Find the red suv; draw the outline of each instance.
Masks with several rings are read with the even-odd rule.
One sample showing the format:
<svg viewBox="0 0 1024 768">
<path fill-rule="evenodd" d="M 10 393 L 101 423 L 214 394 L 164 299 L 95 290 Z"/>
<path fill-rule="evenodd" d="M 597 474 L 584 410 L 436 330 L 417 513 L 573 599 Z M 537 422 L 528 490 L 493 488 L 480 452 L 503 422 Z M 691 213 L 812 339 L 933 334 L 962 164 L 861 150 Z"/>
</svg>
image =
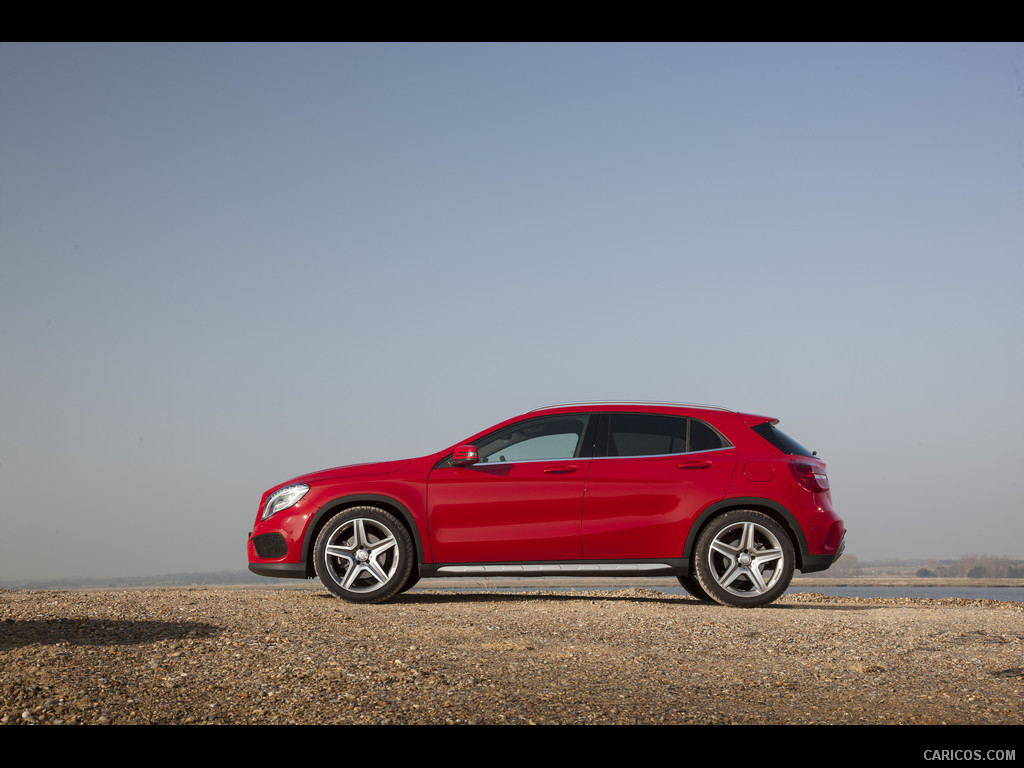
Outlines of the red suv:
<svg viewBox="0 0 1024 768">
<path fill-rule="evenodd" d="M 412 587 L 422 576 L 675 576 L 693 596 L 735 606 L 757 606 L 772 602 L 786 590 L 795 568 L 807 573 L 827 569 L 843 552 L 845 529 L 832 504 L 824 463 L 775 427 L 777 420 L 714 407 L 655 403 L 577 403 L 540 408 L 501 423 L 434 454 L 415 459 L 348 466 L 311 473 L 273 487 L 263 495 L 248 543 L 249 569 L 272 577 L 320 578 L 327 589 L 346 600 L 370 603 L 386 600 Z"/>
</svg>

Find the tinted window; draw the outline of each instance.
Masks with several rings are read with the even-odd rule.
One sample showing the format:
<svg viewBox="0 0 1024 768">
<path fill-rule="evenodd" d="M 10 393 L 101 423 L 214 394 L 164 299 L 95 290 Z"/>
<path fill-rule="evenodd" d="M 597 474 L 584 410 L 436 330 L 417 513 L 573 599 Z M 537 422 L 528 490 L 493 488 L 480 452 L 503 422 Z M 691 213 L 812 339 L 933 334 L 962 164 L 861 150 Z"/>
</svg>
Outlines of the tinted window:
<svg viewBox="0 0 1024 768">
<path fill-rule="evenodd" d="M 536 419 L 518 423 L 481 439 L 476 443 L 481 462 L 506 462 L 573 458 L 578 456 L 588 417 L 584 414 Z"/>
<path fill-rule="evenodd" d="M 607 456 L 629 456 L 660 455 L 686 452 L 686 419 L 644 414 L 611 414 L 609 418 L 610 422 L 607 449 Z"/>
<path fill-rule="evenodd" d="M 628 413 L 624 414 L 610 414 L 606 456 L 640 456 L 676 454 L 692 451 L 714 450 L 728 445 L 713 428 L 697 420 L 670 416 Z"/>
<path fill-rule="evenodd" d="M 804 447 L 796 441 L 771 424 L 766 422 L 751 428 L 757 433 L 785 454 L 793 455 L 812 456 L 813 452 Z"/>
<path fill-rule="evenodd" d="M 699 451 L 720 449 L 729 445 L 720 434 L 711 427 L 703 422 L 690 418 L 689 423 L 690 427 L 688 445 L 688 451 Z"/>
</svg>

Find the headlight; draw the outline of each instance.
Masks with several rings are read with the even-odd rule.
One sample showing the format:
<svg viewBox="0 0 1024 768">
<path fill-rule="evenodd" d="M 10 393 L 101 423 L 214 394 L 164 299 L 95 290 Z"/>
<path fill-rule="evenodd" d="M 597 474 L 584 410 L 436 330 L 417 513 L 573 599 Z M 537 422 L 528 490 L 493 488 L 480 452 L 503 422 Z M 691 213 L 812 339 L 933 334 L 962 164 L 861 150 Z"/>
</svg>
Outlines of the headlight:
<svg viewBox="0 0 1024 768">
<path fill-rule="evenodd" d="M 261 516 L 261 520 L 266 520 L 277 512 L 288 508 L 292 506 L 300 500 L 309 490 L 309 486 L 305 484 L 295 484 L 280 489 L 272 494 L 267 500 Z"/>
</svg>

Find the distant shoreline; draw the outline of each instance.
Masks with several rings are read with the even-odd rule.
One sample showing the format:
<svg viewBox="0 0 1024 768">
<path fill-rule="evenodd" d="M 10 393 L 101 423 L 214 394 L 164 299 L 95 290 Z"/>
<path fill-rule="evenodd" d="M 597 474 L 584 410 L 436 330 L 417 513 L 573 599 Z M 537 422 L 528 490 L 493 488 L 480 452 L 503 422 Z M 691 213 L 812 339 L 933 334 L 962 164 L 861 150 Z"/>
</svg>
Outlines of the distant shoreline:
<svg viewBox="0 0 1024 768">
<path fill-rule="evenodd" d="M 922 577 L 883 576 L 865 577 L 823 577 L 812 574 L 804 576 L 798 574 L 791 582 L 792 586 L 855 587 L 943 587 L 976 588 L 1024 587 L 1024 578 L 994 578 Z"/>
</svg>

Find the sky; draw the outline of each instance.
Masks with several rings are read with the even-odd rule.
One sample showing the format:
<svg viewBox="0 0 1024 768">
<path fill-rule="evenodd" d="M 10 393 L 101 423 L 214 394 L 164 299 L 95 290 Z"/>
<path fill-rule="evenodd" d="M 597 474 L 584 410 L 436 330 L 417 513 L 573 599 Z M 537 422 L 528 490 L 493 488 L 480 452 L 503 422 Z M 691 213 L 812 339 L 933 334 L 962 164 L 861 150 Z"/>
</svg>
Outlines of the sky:
<svg viewBox="0 0 1024 768">
<path fill-rule="evenodd" d="M 971 552 L 1024 559 L 1024 518 L 1014 482 L 1024 460 L 1024 44 L 363 44 L 0 44 L 0 582 L 246 569 L 245 543 L 264 489 L 315 468 L 431 454 L 499 421 L 543 404 L 598 398 L 708 403 L 779 418 L 780 427 L 827 461 L 836 506 L 848 528 L 847 551 L 859 559 L 954 558 Z"/>
</svg>

